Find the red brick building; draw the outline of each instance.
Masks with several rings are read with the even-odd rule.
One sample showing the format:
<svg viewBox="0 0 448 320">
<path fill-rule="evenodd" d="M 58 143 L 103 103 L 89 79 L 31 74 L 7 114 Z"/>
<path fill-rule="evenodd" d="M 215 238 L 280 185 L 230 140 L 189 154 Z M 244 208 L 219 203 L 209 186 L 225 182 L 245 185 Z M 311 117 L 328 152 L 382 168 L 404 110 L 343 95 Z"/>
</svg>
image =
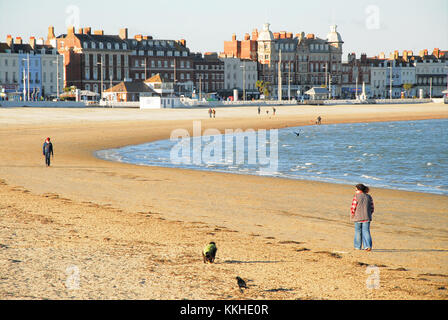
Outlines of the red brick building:
<svg viewBox="0 0 448 320">
<path fill-rule="evenodd" d="M 202 93 L 218 93 L 224 89 L 224 62 L 220 60 L 217 53 L 204 53 L 204 56 L 200 53 L 196 53 L 191 55 L 193 61 L 194 73 L 194 81 L 195 87 L 197 94 Z"/>
<path fill-rule="evenodd" d="M 121 29 L 118 35 L 105 35 L 102 30 L 92 32 L 91 27 L 80 29 L 76 33 L 73 27 L 69 28 L 67 34 L 60 35 L 56 38 L 54 34 L 54 28 L 50 26 L 47 42 L 57 38 L 59 52 L 65 56 L 65 65 L 66 81 L 65 86 L 75 86 L 79 89 L 90 90 L 99 93 L 122 82 L 141 81 L 158 74 L 166 81 L 174 82 L 176 88 L 175 92 L 179 94 L 192 92 L 194 83 L 194 70 L 193 61 L 185 40 L 166 40 L 154 39 L 150 36 L 137 35 L 133 38 L 128 38 L 128 28 Z M 103 80 L 103 90 L 101 90 L 101 76 Z"/>
</svg>

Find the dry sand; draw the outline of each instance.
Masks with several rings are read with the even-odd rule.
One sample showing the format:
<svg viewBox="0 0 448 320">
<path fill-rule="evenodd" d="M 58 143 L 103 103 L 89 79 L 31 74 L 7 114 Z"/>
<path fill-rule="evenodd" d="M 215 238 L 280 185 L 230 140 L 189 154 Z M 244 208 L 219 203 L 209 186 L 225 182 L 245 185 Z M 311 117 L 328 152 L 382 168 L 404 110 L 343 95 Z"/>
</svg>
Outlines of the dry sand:
<svg viewBox="0 0 448 320">
<path fill-rule="evenodd" d="M 370 253 L 353 251 L 353 226 L 349 221 L 349 209 L 353 195 L 353 186 L 175 169 L 145 167 L 102 161 L 92 155 L 97 150 L 139 144 L 169 137 L 174 128 L 192 129 L 192 120 L 201 120 L 203 128 L 283 128 L 309 124 L 321 114 L 324 123 L 406 120 L 448 118 L 448 106 L 440 104 L 398 106 L 290 107 L 277 107 L 277 117 L 256 116 L 256 108 L 217 108 L 217 120 L 210 120 L 205 109 L 190 110 L 40 109 L 21 108 L 0 110 L 0 299 L 448 299 L 448 197 L 428 194 L 378 189 L 371 190 L 377 207 L 373 225 L 374 251 Z M 215 265 L 202 264 L 201 250 L 211 239 L 218 243 L 218 257 Z M 55 157 L 52 169 L 45 168 L 41 151 L 43 140 L 48 136 L 53 138 Z M 368 289 L 366 284 L 370 264 L 378 266 L 380 289 Z M 250 288 L 243 295 L 237 290 L 236 275 L 246 279 Z"/>
</svg>

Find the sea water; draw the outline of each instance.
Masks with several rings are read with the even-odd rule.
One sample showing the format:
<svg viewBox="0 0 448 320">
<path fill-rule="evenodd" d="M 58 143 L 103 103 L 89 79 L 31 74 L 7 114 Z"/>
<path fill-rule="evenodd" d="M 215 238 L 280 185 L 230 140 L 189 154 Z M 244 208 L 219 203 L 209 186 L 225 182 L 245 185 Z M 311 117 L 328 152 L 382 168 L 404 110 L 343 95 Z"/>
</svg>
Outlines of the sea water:
<svg viewBox="0 0 448 320">
<path fill-rule="evenodd" d="M 320 181 L 343 184 L 354 184 L 363 183 L 369 186 L 437 194 L 448 195 L 448 120 L 426 120 L 422 121 L 385 122 L 308 126 L 282 129 L 278 130 L 278 167 L 270 176 L 281 178 Z M 205 161 L 199 164 L 173 164 L 171 152 L 178 141 L 165 140 L 146 144 L 118 149 L 98 151 L 95 155 L 102 159 L 140 165 L 151 166 L 170 167 L 238 174 L 261 175 L 260 166 L 249 162 L 239 163 L 235 161 L 209 162 Z M 246 141 L 246 159 L 251 148 L 259 148 L 259 145 L 251 145 Z M 191 139 L 204 139 L 201 149 L 205 147 L 210 138 L 196 137 Z M 267 138 L 267 144 L 271 143 Z"/>
</svg>

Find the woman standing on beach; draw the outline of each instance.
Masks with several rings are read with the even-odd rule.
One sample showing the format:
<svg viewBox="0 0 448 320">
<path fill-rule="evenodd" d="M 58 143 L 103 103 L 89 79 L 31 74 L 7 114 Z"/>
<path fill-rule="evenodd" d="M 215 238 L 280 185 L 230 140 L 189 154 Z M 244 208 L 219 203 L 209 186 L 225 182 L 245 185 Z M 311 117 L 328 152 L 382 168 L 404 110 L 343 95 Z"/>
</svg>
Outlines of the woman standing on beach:
<svg viewBox="0 0 448 320">
<path fill-rule="evenodd" d="M 370 230 L 370 226 L 372 219 L 374 211 L 374 203 L 372 198 L 369 194 L 369 188 L 362 184 L 356 185 L 356 193 L 352 203 L 351 212 L 351 219 L 355 224 L 355 233 L 354 246 L 356 250 L 361 250 L 363 246 L 365 251 L 372 251 L 372 240 Z"/>
</svg>

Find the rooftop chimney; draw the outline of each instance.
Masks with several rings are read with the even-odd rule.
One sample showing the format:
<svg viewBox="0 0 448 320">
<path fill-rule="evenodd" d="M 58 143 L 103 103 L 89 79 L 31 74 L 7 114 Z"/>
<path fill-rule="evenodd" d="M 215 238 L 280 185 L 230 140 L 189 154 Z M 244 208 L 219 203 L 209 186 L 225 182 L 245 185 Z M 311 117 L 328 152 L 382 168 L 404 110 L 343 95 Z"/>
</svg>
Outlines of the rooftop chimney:
<svg viewBox="0 0 448 320">
<path fill-rule="evenodd" d="M 11 47 L 13 43 L 13 39 L 11 35 L 7 35 L 6 42 L 7 43 L 9 47 Z"/>
<path fill-rule="evenodd" d="M 94 35 L 98 35 L 103 36 L 104 35 L 104 31 L 102 30 L 96 30 L 95 32 L 94 30 Z"/>
<path fill-rule="evenodd" d="M 143 37 L 142 35 L 135 35 L 135 40 L 140 41 L 142 41 Z"/>
<path fill-rule="evenodd" d="M 236 34 L 233 34 L 232 37 L 232 41 L 236 41 L 237 39 Z"/>
<path fill-rule="evenodd" d="M 30 37 L 29 39 L 29 43 L 33 50 L 34 50 L 36 45 L 36 41 L 35 37 Z"/>
<path fill-rule="evenodd" d="M 184 47 L 186 47 L 186 40 L 184 39 L 182 39 L 177 42 Z"/>
<path fill-rule="evenodd" d="M 293 39 L 293 33 L 289 32 L 291 33 L 287 33 L 287 38 L 289 39 Z"/>
<path fill-rule="evenodd" d="M 78 30 L 78 34 L 83 34 L 84 33 L 82 28 L 79 28 Z"/>
<path fill-rule="evenodd" d="M 258 34 L 259 36 L 258 31 L 258 29 L 254 29 L 252 33 L 252 39 L 256 41 L 258 40 Z"/>
<path fill-rule="evenodd" d="M 246 32 L 244 39 L 244 40 L 248 41 L 246 40 L 250 40 L 250 35 L 247 33 Z"/>
<path fill-rule="evenodd" d="M 15 42 L 15 44 L 20 44 L 20 46 L 23 42 L 21 37 L 16 37 Z"/>
<path fill-rule="evenodd" d="M 67 35 L 74 35 L 75 33 L 75 28 L 76 27 L 73 26 L 69 27 L 67 31 Z"/>
<path fill-rule="evenodd" d="M 87 35 L 91 35 L 91 27 L 87 27 L 83 29 L 84 32 L 83 33 Z"/>
<path fill-rule="evenodd" d="M 438 58 L 440 58 L 440 49 L 439 48 L 435 48 L 433 52 L 433 55 Z"/>
<path fill-rule="evenodd" d="M 122 40 L 124 40 L 128 39 L 128 28 L 122 28 L 124 29 L 120 29 L 119 36 Z"/>
<path fill-rule="evenodd" d="M 48 29 L 48 33 L 47 40 L 50 40 L 55 39 L 54 28 L 54 26 L 50 26 Z"/>
<path fill-rule="evenodd" d="M 408 62 L 408 51 L 404 50 L 406 51 L 403 51 L 403 60 L 407 62 Z"/>
</svg>

